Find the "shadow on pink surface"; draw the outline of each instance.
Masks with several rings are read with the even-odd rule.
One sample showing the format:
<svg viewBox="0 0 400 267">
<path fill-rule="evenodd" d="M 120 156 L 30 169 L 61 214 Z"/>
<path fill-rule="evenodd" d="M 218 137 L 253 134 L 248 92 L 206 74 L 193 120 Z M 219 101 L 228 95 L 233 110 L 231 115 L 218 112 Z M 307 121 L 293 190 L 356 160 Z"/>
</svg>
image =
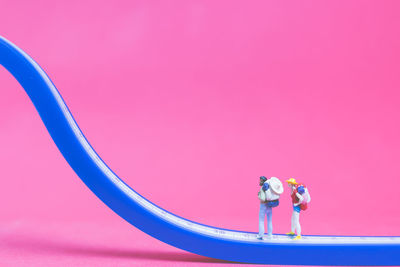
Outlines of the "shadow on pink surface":
<svg viewBox="0 0 400 267">
<path fill-rule="evenodd" d="M 162 261 L 204 263 L 234 263 L 228 261 L 220 260 L 201 256 L 182 251 L 158 251 L 156 250 L 116 248 L 102 247 L 100 244 L 97 246 L 88 245 L 66 241 L 45 238 L 35 237 L 27 235 L 19 235 L 18 237 L 10 236 L 2 241 L 6 243 L 8 248 L 20 251 L 36 254 L 44 254 L 66 256 L 93 257 L 101 257 L 110 259 L 115 258 L 121 259 L 122 258 L 135 260 L 155 260 Z"/>
</svg>

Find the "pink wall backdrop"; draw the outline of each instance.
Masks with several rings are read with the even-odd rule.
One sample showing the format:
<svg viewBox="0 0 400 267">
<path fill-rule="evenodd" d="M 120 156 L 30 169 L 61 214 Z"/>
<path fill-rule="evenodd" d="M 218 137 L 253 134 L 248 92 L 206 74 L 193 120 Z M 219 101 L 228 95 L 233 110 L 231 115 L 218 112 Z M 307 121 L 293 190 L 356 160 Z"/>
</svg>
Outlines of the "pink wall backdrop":
<svg viewBox="0 0 400 267">
<path fill-rule="evenodd" d="M 294 177 L 308 185 L 312 198 L 310 208 L 300 216 L 304 234 L 399 235 L 400 116 L 400 22 L 398 1 L 115 1 L 22 1 L 0 0 L 0 34 L 20 46 L 42 66 L 58 88 L 89 141 L 100 155 L 119 176 L 138 192 L 162 207 L 186 218 L 210 225 L 241 230 L 258 231 L 258 176 Z M 30 101 L 16 81 L 1 67 L 0 72 L 0 163 L 2 174 L 0 190 L 0 238 L 1 256 L 6 264 L 13 265 L 44 263 L 105 265 L 124 264 L 170 264 L 174 261 L 197 264 L 207 259 L 186 254 L 146 236 L 120 219 L 89 191 L 70 168 L 57 150 Z M 274 227 L 277 233 L 287 232 L 290 226 L 291 206 L 287 189 L 278 208 L 274 210 Z"/>
</svg>

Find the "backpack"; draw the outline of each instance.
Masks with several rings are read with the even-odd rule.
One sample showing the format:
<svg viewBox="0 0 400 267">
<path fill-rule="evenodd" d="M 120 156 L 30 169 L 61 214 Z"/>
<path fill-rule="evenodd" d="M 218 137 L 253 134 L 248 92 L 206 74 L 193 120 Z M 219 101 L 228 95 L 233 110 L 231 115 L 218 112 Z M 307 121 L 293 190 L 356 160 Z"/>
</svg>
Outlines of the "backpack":
<svg viewBox="0 0 400 267">
<path fill-rule="evenodd" d="M 279 199 L 275 199 L 277 200 L 268 201 L 266 202 L 268 207 L 277 207 L 279 204 Z"/>
<path fill-rule="evenodd" d="M 309 201 L 310 202 L 308 190 L 303 184 L 299 184 L 297 188 L 298 193 L 302 194 L 301 195 L 305 194 L 304 196 L 304 200 L 300 205 L 300 209 L 304 211 L 307 210 L 308 206 Z"/>
<path fill-rule="evenodd" d="M 307 203 L 301 203 L 300 205 L 300 209 L 304 211 L 308 208 L 308 207 Z"/>
</svg>

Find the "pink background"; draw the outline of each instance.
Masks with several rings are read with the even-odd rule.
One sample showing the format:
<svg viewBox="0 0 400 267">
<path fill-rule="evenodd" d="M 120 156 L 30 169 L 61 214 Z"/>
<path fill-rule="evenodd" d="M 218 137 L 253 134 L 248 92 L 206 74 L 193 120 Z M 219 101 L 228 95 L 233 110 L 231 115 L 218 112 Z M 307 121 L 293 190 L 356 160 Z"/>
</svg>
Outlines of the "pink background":
<svg viewBox="0 0 400 267">
<path fill-rule="evenodd" d="M 0 0 L 0 34 L 20 46 L 42 66 L 56 85 L 90 143 L 113 170 L 135 190 L 167 210 L 189 219 L 214 226 L 257 232 L 258 216 L 258 176 L 263 175 L 286 179 L 293 176 L 308 186 L 313 199 L 309 209 L 301 215 L 303 234 L 400 235 L 399 152 L 400 20 L 399 1 L 112 1 L 29 1 Z M 0 195 L 0 266 L 82 265 L 87 266 L 164 265 L 179 264 L 196 266 L 200 263 L 219 264 L 222 262 L 184 252 L 159 242 L 129 225 L 101 203 L 82 183 L 59 153 L 28 98 L 15 80 L 0 67 L 0 164 L 2 172 Z M 287 232 L 290 226 L 291 206 L 287 189 L 278 208 L 274 209 L 274 228 L 277 233 Z"/>
</svg>

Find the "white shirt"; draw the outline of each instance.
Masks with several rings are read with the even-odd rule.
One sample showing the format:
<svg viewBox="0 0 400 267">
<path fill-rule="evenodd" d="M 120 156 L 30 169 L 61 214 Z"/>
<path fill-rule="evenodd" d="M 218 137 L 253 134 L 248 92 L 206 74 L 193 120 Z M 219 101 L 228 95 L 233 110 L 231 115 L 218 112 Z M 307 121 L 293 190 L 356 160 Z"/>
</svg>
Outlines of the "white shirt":
<svg viewBox="0 0 400 267">
<path fill-rule="evenodd" d="M 268 180 L 264 183 L 267 183 L 269 186 L 268 190 L 264 191 L 263 188 L 263 186 L 262 185 L 258 194 L 259 198 L 262 204 L 266 202 L 262 200 L 262 195 L 265 194 L 265 200 L 267 201 L 271 201 L 276 200 L 280 198 L 280 195 L 274 193 L 271 189 L 270 185 Z"/>
</svg>

